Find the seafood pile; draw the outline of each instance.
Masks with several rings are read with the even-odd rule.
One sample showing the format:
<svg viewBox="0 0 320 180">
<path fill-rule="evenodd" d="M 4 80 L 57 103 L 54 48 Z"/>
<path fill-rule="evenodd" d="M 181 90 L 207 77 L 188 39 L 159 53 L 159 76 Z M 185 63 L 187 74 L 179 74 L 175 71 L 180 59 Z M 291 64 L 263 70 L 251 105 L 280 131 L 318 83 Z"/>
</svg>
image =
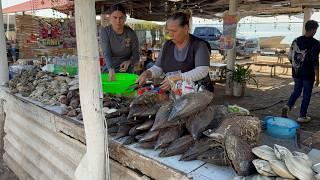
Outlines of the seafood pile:
<svg viewBox="0 0 320 180">
<path fill-rule="evenodd" d="M 220 105 L 213 105 L 213 93 L 206 91 L 190 93 L 181 96 L 178 100 L 173 100 L 166 95 L 147 92 L 131 101 L 129 112 L 124 112 L 119 116 L 113 116 L 106 119 L 108 127 L 108 132 L 110 136 L 126 145 L 135 143 L 136 147 L 148 149 L 161 149 L 159 157 L 167 157 L 181 154 L 180 161 L 200 160 L 222 166 L 227 166 L 231 165 L 237 172 L 240 175 L 246 176 L 256 172 L 252 161 L 255 156 L 251 153 L 251 149 L 256 146 L 261 130 L 261 121 L 257 118 L 252 116 L 235 114 L 230 114 L 227 107 Z"/>
<path fill-rule="evenodd" d="M 308 155 L 297 151 L 292 152 L 285 147 L 275 144 L 273 148 L 266 145 L 259 146 L 252 149 L 253 154 L 254 154 L 261 159 L 256 159 L 252 161 L 259 175 L 255 175 L 250 177 L 243 178 L 239 177 L 236 179 L 294 179 L 309 180 L 316 179 L 315 173 L 318 173 L 318 177 L 320 172 L 319 163 L 314 165 Z"/>
<path fill-rule="evenodd" d="M 32 69 L 23 71 L 13 79 L 9 81 L 9 88 L 12 94 L 20 93 L 24 97 L 28 97 L 45 105 L 54 106 L 61 106 L 61 114 L 71 117 L 77 118 L 79 120 L 83 120 L 81 110 L 79 91 L 79 82 L 77 78 L 72 78 L 64 76 L 58 76 L 52 73 L 46 72 L 41 71 L 41 69 L 35 67 Z M 129 100 L 125 98 L 113 96 L 109 96 L 105 95 L 103 100 L 104 106 L 104 111 L 106 115 L 106 118 L 110 118 L 112 116 L 118 116 L 125 112 L 129 112 Z M 110 113 L 110 110 L 116 111 L 117 108 L 117 112 Z"/>
</svg>

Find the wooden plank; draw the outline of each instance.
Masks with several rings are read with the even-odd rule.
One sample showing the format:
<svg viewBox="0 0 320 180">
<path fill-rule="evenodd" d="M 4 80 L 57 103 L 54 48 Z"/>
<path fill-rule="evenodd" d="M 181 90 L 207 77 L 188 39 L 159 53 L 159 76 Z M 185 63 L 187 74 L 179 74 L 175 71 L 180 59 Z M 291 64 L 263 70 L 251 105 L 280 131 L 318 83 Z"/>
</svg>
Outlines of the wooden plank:
<svg viewBox="0 0 320 180">
<path fill-rule="evenodd" d="M 133 169 L 136 169 L 140 171 L 144 174 L 155 179 L 163 179 L 164 177 L 168 180 L 184 179 L 188 179 L 187 174 L 182 172 L 180 172 L 165 165 L 157 161 L 151 159 L 129 149 L 118 142 L 115 141 L 111 139 L 109 139 L 109 148 L 110 156 L 111 158 L 116 160 L 123 165 Z"/>
</svg>

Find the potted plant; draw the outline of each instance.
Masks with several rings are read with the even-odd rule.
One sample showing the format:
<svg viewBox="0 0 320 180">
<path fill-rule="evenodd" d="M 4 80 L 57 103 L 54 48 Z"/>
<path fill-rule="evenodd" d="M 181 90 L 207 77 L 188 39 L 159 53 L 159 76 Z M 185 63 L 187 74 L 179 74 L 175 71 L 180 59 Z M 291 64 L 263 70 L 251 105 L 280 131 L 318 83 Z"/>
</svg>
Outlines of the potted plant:
<svg viewBox="0 0 320 180">
<path fill-rule="evenodd" d="M 248 82 L 251 80 L 258 86 L 257 79 L 256 81 L 255 76 L 250 68 L 250 66 L 245 67 L 240 65 L 236 65 L 232 75 L 233 83 L 233 95 L 237 97 L 244 96 L 246 86 L 247 82 Z"/>
</svg>

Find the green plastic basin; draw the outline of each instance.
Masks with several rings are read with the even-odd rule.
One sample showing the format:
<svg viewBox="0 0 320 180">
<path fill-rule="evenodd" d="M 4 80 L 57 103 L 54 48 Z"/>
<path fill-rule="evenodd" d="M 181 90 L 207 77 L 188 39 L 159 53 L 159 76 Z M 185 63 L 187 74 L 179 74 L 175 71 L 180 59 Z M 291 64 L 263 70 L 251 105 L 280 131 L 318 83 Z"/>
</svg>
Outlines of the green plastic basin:
<svg viewBox="0 0 320 180">
<path fill-rule="evenodd" d="M 134 84 L 138 77 L 139 76 L 135 74 L 125 73 L 116 73 L 115 75 L 116 81 L 109 81 L 108 79 L 108 75 L 107 73 L 103 73 L 102 75 L 101 73 L 102 83 L 102 87 L 103 93 L 114 94 L 119 94 L 123 95 L 132 94 L 134 91 L 134 89 L 128 89 L 129 87 L 130 86 Z"/>
</svg>

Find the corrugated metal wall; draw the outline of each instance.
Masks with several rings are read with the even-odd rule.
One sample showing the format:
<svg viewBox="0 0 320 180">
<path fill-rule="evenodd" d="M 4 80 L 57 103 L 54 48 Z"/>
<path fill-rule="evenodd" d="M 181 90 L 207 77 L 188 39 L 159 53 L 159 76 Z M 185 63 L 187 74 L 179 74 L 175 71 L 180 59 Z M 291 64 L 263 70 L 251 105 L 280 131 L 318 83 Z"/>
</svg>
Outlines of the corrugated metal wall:
<svg viewBox="0 0 320 180">
<path fill-rule="evenodd" d="M 47 113 L 39 108 L 33 108 L 26 103 L 22 103 L 12 97 L 6 101 L 4 109 L 6 113 L 5 125 L 4 129 L 6 134 L 4 138 L 4 147 L 5 151 L 4 156 L 4 160 L 8 165 L 17 175 L 21 179 L 34 179 L 55 180 L 74 179 L 74 173 L 77 166 L 85 152 L 85 145 L 65 135 L 57 130 L 55 118 L 53 114 Z"/>
<path fill-rule="evenodd" d="M 85 153 L 85 139 L 83 126 L 77 122 L 62 117 L 50 112 L 27 101 L 10 94 L 7 89 L 0 87 L 0 137 L 2 132 L 1 129 L 3 127 L 2 123 L 5 116 L 4 133 L 4 153 L 3 157 L 5 162 L 14 173 L 22 180 L 56 180 L 75 179 L 75 171 Z M 146 180 L 150 178 L 131 170 L 127 168 L 115 161 L 110 159 L 111 177 L 114 180 L 138 180 L 142 179 Z M 0 150 L 2 145 L 0 140 Z"/>
</svg>

